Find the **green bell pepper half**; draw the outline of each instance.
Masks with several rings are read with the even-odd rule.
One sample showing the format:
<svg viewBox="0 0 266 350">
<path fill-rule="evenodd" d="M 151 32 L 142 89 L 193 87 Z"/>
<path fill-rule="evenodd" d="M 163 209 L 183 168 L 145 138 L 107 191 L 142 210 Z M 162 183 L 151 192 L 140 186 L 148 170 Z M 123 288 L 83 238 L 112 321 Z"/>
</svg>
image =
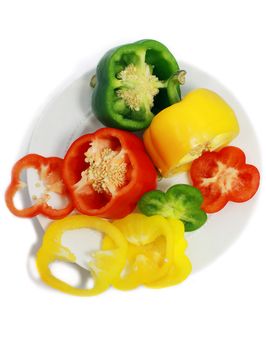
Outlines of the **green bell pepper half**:
<svg viewBox="0 0 266 350">
<path fill-rule="evenodd" d="M 120 46 L 112 49 L 103 56 L 98 65 L 96 71 L 96 75 L 91 80 L 91 86 L 94 88 L 92 94 L 92 108 L 94 113 L 101 122 L 106 126 L 135 131 L 144 129 L 149 126 L 154 115 L 171 104 L 180 101 L 181 97 L 180 86 L 185 80 L 185 71 L 180 71 L 176 60 L 169 50 L 160 42 L 153 40 L 143 40 L 133 43 Z"/>
<path fill-rule="evenodd" d="M 169 188 L 166 193 L 159 190 L 154 190 L 144 194 L 138 203 L 139 210 L 144 214 L 148 216 L 157 215 L 161 215 L 167 218 L 173 218 L 181 220 L 184 223 L 185 231 L 192 231 L 197 229 L 205 223 L 207 219 L 207 215 L 201 208 L 203 200 L 202 194 L 199 190 L 192 186 L 184 184 L 178 184 Z"/>
</svg>

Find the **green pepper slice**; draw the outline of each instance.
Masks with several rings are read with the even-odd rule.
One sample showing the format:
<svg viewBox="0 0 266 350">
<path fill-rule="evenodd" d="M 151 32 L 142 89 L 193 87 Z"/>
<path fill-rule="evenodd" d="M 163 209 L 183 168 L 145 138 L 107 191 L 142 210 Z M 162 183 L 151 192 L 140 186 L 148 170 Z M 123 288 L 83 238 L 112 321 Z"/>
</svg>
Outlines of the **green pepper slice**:
<svg viewBox="0 0 266 350">
<path fill-rule="evenodd" d="M 184 84 L 185 71 L 180 71 L 178 64 L 172 54 L 164 45 L 157 41 L 153 40 L 142 40 L 134 43 L 120 46 L 112 49 L 105 54 L 100 61 L 97 67 L 96 74 L 91 81 L 91 85 L 94 89 L 92 95 L 92 108 L 94 113 L 101 122 L 106 126 L 135 131 L 148 127 L 154 115 L 171 104 L 181 100 L 180 84 Z"/>
<path fill-rule="evenodd" d="M 207 221 L 207 215 L 201 208 L 203 197 L 199 190 L 192 186 L 184 184 L 178 184 L 169 188 L 166 193 L 159 190 L 154 190 L 144 194 L 138 203 L 139 210 L 144 214 L 148 216 L 157 215 L 161 215 L 167 218 L 173 218 L 181 220 L 184 224 L 186 232 L 195 230 L 202 226 Z"/>
</svg>

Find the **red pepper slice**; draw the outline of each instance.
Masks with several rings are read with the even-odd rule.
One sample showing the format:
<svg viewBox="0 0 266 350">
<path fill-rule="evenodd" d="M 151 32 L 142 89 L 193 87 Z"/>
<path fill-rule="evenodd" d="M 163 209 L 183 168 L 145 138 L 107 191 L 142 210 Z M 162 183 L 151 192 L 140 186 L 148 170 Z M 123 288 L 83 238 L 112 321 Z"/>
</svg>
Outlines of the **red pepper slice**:
<svg viewBox="0 0 266 350">
<path fill-rule="evenodd" d="M 246 164 L 246 158 L 244 152 L 240 149 L 229 145 L 218 152 L 206 152 L 200 157 L 193 161 L 190 171 L 191 178 L 194 186 L 198 188 L 202 192 L 204 199 L 202 206 L 203 210 L 208 213 L 213 213 L 219 211 L 226 205 L 228 201 L 237 202 L 245 202 L 254 196 L 258 189 L 260 180 L 260 175 L 258 169 L 252 165 Z"/>
<path fill-rule="evenodd" d="M 62 173 L 63 159 L 55 157 L 45 158 L 36 154 L 28 154 L 17 162 L 12 169 L 12 175 L 11 182 L 6 192 L 6 196 L 5 197 L 7 206 L 12 213 L 17 216 L 31 218 L 41 213 L 51 219 L 59 219 L 68 215 L 74 208 L 66 187 L 63 182 L 62 177 Z M 36 169 L 41 181 L 45 187 L 45 192 L 39 197 L 33 198 L 35 202 L 31 207 L 20 209 L 16 208 L 14 201 L 15 193 L 27 185 L 20 180 L 20 176 L 23 170 L 30 168 Z M 67 200 L 67 205 L 63 208 L 57 209 L 48 204 L 50 197 L 48 192 L 55 193 L 66 198 Z M 40 183 L 35 184 L 40 186 Z"/>
<path fill-rule="evenodd" d="M 143 142 L 136 136 L 129 132 L 111 128 L 102 128 L 93 133 L 82 136 L 75 141 L 70 147 L 64 159 L 63 174 L 63 179 L 69 190 L 76 208 L 80 212 L 87 215 L 91 215 L 114 219 L 122 218 L 131 212 L 135 207 L 137 202 L 145 192 L 149 191 L 156 188 L 157 173 L 151 161 L 145 151 Z"/>
</svg>

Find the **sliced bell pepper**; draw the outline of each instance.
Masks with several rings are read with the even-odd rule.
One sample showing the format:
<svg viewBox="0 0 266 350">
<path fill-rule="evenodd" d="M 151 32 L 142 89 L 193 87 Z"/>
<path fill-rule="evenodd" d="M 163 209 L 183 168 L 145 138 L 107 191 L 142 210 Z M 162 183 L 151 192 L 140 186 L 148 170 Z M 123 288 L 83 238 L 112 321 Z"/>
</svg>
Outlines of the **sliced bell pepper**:
<svg viewBox="0 0 266 350">
<path fill-rule="evenodd" d="M 114 224 L 123 234 L 128 243 L 128 252 L 126 264 L 120 276 L 113 284 L 116 289 L 127 290 L 133 289 L 141 285 L 153 282 L 165 276 L 167 273 L 173 260 L 173 252 L 174 238 L 168 225 L 166 219 L 160 216 L 147 217 L 141 214 L 131 214 L 124 218 L 113 222 Z M 107 239 L 104 243 L 104 247 L 109 247 L 109 243 Z"/>
<path fill-rule="evenodd" d="M 191 178 L 194 186 L 200 190 L 204 198 L 202 209 L 209 213 L 213 213 L 219 211 L 226 205 L 228 201 L 237 202 L 244 202 L 253 197 L 259 188 L 260 176 L 258 169 L 254 166 L 246 163 L 246 158 L 244 152 L 240 149 L 229 145 L 218 152 L 206 152 L 199 158 L 193 162 L 190 171 Z"/>
<path fill-rule="evenodd" d="M 11 182 L 6 192 L 5 198 L 7 206 L 12 213 L 17 216 L 30 218 L 40 214 L 44 215 L 51 219 L 58 219 L 67 216 L 74 208 L 68 192 L 62 180 L 62 171 L 63 159 L 55 157 L 45 158 L 36 154 L 28 154 L 17 162 L 12 169 L 12 173 Z M 23 170 L 32 168 L 35 169 L 38 173 L 40 181 L 35 184 L 36 187 L 43 187 L 43 190 L 40 195 L 33 195 L 32 199 L 33 205 L 27 208 L 21 209 L 17 208 L 14 202 L 14 198 L 16 193 L 27 186 L 26 183 L 22 182 L 20 178 Z M 53 192 L 66 200 L 68 202 L 61 208 L 56 208 L 49 202 Z"/>
<path fill-rule="evenodd" d="M 88 215 L 94 215 L 107 218 L 120 218 L 130 213 L 135 207 L 137 202 L 144 193 L 156 187 L 157 174 L 153 165 L 145 151 L 143 143 L 137 136 L 128 132 L 111 128 L 103 128 L 93 133 L 82 136 L 71 145 L 64 159 L 63 174 L 64 181 L 68 188 L 74 203 L 79 212 Z"/>
<path fill-rule="evenodd" d="M 187 247 L 187 242 L 184 238 L 184 224 L 179 220 L 173 219 L 169 218 L 171 219 L 167 219 L 169 225 L 170 225 L 171 229 L 174 234 L 174 260 L 166 276 L 154 282 L 148 284 L 145 286 L 152 288 L 162 288 L 172 286 L 182 282 L 188 277 L 192 270 L 192 266 L 190 261 L 186 255 L 185 256 L 185 251 Z"/>
<path fill-rule="evenodd" d="M 154 163 L 163 176 L 168 177 L 180 172 L 188 170 L 193 160 L 197 158 L 205 151 L 210 151 L 221 148 L 238 135 L 239 131 L 239 126 L 234 112 L 231 108 L 218 94 L 206 89 L 196 89 L 187 94 L 181 102 L 176 103 L 162 111 L 154 117 L 151 124 L 144 134 L 144 143 L 147 150 Z"/>
<path fill-rule="evenodd" d="M 207 219 L 206 213 L 200 208 L 203 201 L 203 197 L 200 191 L 196 188 L 192 186 L 184 184 L 178 184 L 169 188 L 166 193 L 159 190 L 154 190 L 144 194 L 138 203 L 139 210 L 144 214 L 148 216 L 157 215 L 161 215 L 166 218 L 172 218 L 181 220 L 184 223 L 185 231 L 192 231 L 197 229 L 205 223 Z"/>
<path fill-rule="evenodd" d="M 184 238 L 184 226 L 180 221 L 172 225 L 168 220 L 158 215 L 150 217 L 135 213 L 128 216 L 120 220 L 114 221 L 114 225 L 122 232 L 128 243 L 128 251 L 126 265 L 119 277 L 113 283 L 114 287 L 123 290 L 127 290 L 134 289 L 140 285 L 153 286 L 158 281 L 157 287 L 163 287 L 180 282 L 187 277 L 191 269 L 190 264 L 184 253 L 186 246 Z M 112 246 L 108 238 L 104 241 L 103 246 L 107 249 Z M 178 269 L 172 268 L 177 263 Z M 168 276 L 169 270 L 171 275 Z M 175 256 L 178 252 L 178 257 Z"/>
<path fill-rule="evenodd" d="M 185 72 L 179 70 L 178 64 L 173 56 L 165 46 L 159 42 L 154 40 L 142 40 L 137 42 L 117 47 L 107 52 L 100 61 L 97 67 L 96 76 L 93 77 L 91 84 L 94 88 L 92 96 L 92 107 L 95 114 L 104 125 L 117 128 L 129 130 L 140 130 L 146 128 L 150 123 L 154 115 L 164 108 L 175 102 L 179 101 L 181 97 L 180 88 L 180 84 L 184 83 Z"/>
<path fill-rule="evenodd" d="M 80 215 L 73 215 L 58 221 L 53 222 L 46 231 L 44 236 L 42 245 L 37 254 L 36 263 L 41 279 L 50 286 L 63 292 L 79 296 L 91 296 L 99 294 L 109 288 L 113 281 L 120 273 L 125 265 L 127 250 L 127 242 L 119 230 L 112 224 L 106 220 L 95 217 L 91 217 Z M 102 241 L 107 237 L 112 243 L 112 249 L 105 249 L 102 247 L 98 250 L 91 252 L 84 251 L 82 262 L 76 254 L 76 252 L 64 243 L 64 234 L 70 231 L 74 231 L 78 241 L 79 238 L 77 232 L 81 229 L 91 229 L 97 231 L 102 237 Z M 81 266 L 89 271 L 94 281 L 94 286 L 89 289 L 85 289 L 77 288 L 61 280 L 53 275 L 50 266 L 54 261 L 60 261 L 73 263 Z"/>
</svg>

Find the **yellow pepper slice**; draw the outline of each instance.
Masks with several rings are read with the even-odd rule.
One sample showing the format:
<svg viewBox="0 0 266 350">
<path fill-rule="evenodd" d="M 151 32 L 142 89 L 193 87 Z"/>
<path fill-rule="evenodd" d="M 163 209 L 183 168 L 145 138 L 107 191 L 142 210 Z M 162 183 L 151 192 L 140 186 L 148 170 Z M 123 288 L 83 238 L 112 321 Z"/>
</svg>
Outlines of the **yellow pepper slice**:
<svg viewBox="0 0 266 350">
<path fill-rule="evenodd" d="M 124 267 L 127 253 L 127 242 L 121 233 L 112 223 L 100 218 L 81 215 L 75 215 L 53 222 L 48 228 L 45 233 L 42 245 L 37 254 L 36 264 L 41 278 L 46 284 L 63 292 L 80 296 L 90 296 L 99 294 L 106 290 L 111 285 L 113 281 L 120 273 Z M 76 263 L 89 270 L 94 281 L 94 286 L 90 289 L 82 289 L 76 288 L 57 278 L 52 273 L 49 265 L 57 260 L 62 261 Z M 75 252 L 70 250 L 64 243 L 63 237 L 66 232 L 72 231 L 76 233 L 79 229 L 90 229 L 99 232 L 102 238 L 101 244 L 101 248 L 89 254 L 84 254 L 85 264 L 81 264 Z M 112 249 L 107 249 L 103 247 L 103 242 L 106 237 L 112 242 Z"/>
<path fill-rule="evenodd" d="M 221 148 L 230 142 L 239 134 L 239 127 L 237 119 L 234 112 L 231 108 L 219 95 L 212 91 L 205 89 L 196 89 L 187 94 L 182 101 L 175 104 L 163 110 L 154 117 L 149 127 L 144 134 L 144 142 L 146 149 L 159 171 L 166 177 L 171 176 L 179 172 L 188 170 L 192 161 L 197 158 L 205 151 L 210 151 Z"/>
<path fill-rule="evenodd" d="M 191 270 L 190 264 L 184 253 L 186 246 L 184 235 L 184 228 L 183 223 L 175 220 L 175 224 L 159 215 L 148 217 L 142 214 L 133 213 L 120 220 L 115 221 L 114 224 L 122 232 L 128 243 L 128 253 L 125 268 L 118 278 L 113 283 L 114 287 L 123 290 L 133 289 L 141 285 L 145 285 L 158 288 L 175 284 L 186 278 Z M 110 241 L 106 238 L 103 245 L 106 249 L 110 249 L 111 245 Z M 157 285 L 155 281 L 159 281 Z"/>
<path fill-rule="evenodd" d="M 147 287 L 154 288 L 162 288 L 175 285 L 181 282 L 187 278 L 191 272 L 192 268 L 190 261 L 186 255 L 185 256 L 185 251 L 187 247 L 187 242 L 184 237 L 184 224 L 179 220 L 169 218 L 167 220 L 171 228 L 174 235 L 174 260 L 166 276 L 161 279 L 146 285 Z"/>
</svg>

